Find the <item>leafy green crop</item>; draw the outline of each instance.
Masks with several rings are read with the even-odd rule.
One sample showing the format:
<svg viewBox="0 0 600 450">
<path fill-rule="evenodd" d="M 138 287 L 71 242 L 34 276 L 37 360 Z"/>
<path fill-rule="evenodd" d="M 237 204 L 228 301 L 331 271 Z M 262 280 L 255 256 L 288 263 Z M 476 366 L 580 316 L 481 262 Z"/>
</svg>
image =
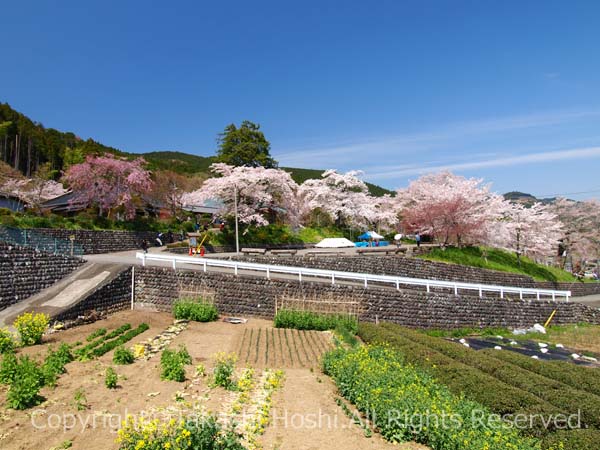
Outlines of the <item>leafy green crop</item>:
<svg viewBox="0 0 600 450">
<path fill-rule="evenodd" d="M 193 362 L 187 350 L 184 346 L 181 346 L 178 351 L 170 350 L 168 349 L 164 350 L 161 356 L 161 379 L 181 382 L 185 380 L 185 365 Z"/>
<path fill-rule="evenodd" d="M 218 311 L 215 305 L 201 298 L 194 299 L 188 298 L 184 298 L 175 302 L 173 306 L 173 313 L 175 318 L 200 322 L 210 322 L 218 319 Z"/>
<path fill-rule="evenodd" d="M 283 309 L 278 311 L 274 319 L 274 326 L 278 328 L 293 328 L 301 330 L 317 330 L 321 331 L 328 330 L 333 330 L 339 327 L 343 327 L 353 334 L 357 334 L 358 322 L 355 316 L 340 314 L 321 314 L 309 311 Z"/>
</svg>

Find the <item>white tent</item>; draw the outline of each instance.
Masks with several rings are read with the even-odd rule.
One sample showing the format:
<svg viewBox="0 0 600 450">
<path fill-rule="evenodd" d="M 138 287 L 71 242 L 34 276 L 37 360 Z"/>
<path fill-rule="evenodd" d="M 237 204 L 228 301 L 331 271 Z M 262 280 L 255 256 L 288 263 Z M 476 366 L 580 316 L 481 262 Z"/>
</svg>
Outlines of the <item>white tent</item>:
<svg viewBox="0 0 600 450">
<path fill-rule="evenodd" d="M 369 233 L 372 239 L 381 240 L 379 239 L 384 239 L 384 236 L 381 235 L 374 231 L 370 231 L 367 233 Z"/>
<path fill-rule="evenodd" d="M 320 248 L 334 248 L 353 247 L 355 246 L 353 242 L 345 238 L 326 238 L 322 240 L 322 241 L 315 245 L 315 247 Z"/>
</svg>

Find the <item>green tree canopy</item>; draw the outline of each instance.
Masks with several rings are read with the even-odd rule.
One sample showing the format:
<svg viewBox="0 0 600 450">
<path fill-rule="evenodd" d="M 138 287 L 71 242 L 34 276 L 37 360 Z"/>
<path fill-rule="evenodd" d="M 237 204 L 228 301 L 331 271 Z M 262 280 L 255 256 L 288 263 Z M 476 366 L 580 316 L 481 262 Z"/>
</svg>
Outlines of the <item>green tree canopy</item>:
<svg viewBox="0 0 600 450">
<path fill-rule="evenodd" d="M 260 129 L 260 125 L 245 120 L 238 129 L 234 124 L 228 125 L 218 139 L 219 144 L 218 155 L 218 161 L 235 166 L 243 166 L 273 168 L 277 168 L 277 162 L 270 155 L 270 144 Z"/>
</svg>

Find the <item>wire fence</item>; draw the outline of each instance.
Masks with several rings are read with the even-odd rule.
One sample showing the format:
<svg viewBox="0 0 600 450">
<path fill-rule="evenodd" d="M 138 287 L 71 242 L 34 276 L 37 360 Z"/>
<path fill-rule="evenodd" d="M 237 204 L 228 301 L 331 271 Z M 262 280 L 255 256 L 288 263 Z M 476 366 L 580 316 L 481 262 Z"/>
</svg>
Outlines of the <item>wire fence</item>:
<svg viewBox="0 0 600 450">
<path fill-rule="evenodd" d="M 57 255 L 78 256 L 82 256 L 84 253 L 82 246 L 76 243 L 73 235 L 72 239 L 66 240 L 53 237 L 37 231 L 34 229 L 24 229 L 5 226 L 0 226 L 0 241 L 33 249 Z"/>
</svg>

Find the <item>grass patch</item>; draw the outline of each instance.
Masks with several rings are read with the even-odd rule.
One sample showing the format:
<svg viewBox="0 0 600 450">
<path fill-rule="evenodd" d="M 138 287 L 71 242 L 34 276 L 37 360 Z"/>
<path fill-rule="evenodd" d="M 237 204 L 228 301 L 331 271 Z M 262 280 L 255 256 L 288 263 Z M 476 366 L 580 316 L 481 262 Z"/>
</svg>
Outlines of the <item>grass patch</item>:
<svg viewBox="0 0 600 450">
<path fill-rule="evenodd" d="M 339 238 L 344 237 L 344 233 L 339 230 L 334 228 L 320 227 L 304 227 L 297 232 L 297 236 L 302 242 L 307 243 L 317 243 L 326 238 Z"/>
<path fill-rule="evenodd" d="M 515 254 L 503 250 L 483 247 L 473 247 L 457 248 L 451 247 L 444 250 L 439 248 L 434 248 L 428 253 L 417 257 L 428 260 L 446 262 L 487 269 L 526 275 L 531 277 L 538 281 L 573 282 L 578 280 L 572 274 L 557 268 L 538 264 L 526 257 L 521 257 L 520 265 Z"/>
</svg>

